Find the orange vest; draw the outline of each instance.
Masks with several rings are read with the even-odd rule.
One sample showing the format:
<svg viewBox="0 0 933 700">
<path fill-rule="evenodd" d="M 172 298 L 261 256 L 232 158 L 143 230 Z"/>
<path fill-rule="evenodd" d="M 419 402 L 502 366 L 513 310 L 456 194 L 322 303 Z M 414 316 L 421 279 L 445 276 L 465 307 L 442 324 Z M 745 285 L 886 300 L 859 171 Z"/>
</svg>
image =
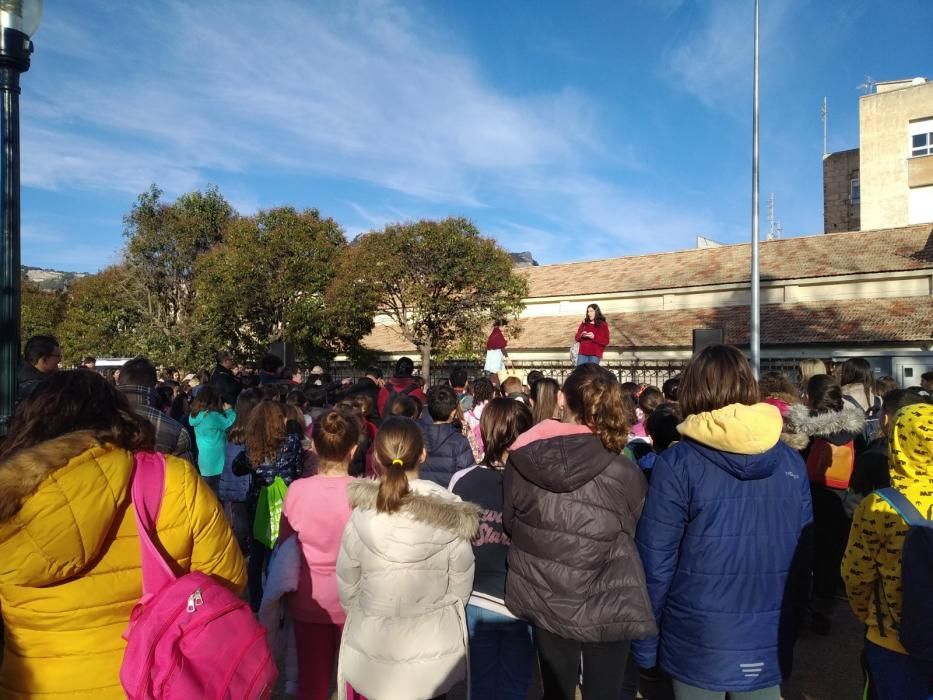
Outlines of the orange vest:
<svg viewBox="0 0 933 700">
<path fill-rule="evenodd" d="M 815 438 L 811 446 L 807 461 L 808 476 L 811 482 L 835 489 L 847 489 L 854 469 L 855 455 L 854 442 L 850 441 L 841 445 L 835 445 L 822 438 Z"/>
</svg>

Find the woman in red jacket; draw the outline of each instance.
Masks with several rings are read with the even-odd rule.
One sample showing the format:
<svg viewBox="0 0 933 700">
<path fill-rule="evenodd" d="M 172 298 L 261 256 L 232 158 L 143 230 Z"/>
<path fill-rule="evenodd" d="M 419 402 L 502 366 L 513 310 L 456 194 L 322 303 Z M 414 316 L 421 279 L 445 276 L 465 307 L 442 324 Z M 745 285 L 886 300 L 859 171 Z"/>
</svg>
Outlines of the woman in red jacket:
<svg viewBox="0 0 933 700">
<path fill-rule="evenodd" d="M 506 350 L 507 342 L 501 330 L 501 326 L 505 325 L 505 320 L 495 320 L 493 326 L 493 328 L 487 341 L 486 357 L 484 366 L 484 370 L 490 374 L 495 375 L 501 370 L 505 369 L 507 364 L 511 364 Z"/>
<path fill-rule="evenodd" d="M 589 304 L 586 310 L 586 316 L 576 332 L 575 341 L 579 343 L 579 351 L 577 357 L 577 366 L 589 363 L 599 364 L 605 349 L 609 342 L 609 331 L 608 324 L 597 304 Z"/>
</svg>

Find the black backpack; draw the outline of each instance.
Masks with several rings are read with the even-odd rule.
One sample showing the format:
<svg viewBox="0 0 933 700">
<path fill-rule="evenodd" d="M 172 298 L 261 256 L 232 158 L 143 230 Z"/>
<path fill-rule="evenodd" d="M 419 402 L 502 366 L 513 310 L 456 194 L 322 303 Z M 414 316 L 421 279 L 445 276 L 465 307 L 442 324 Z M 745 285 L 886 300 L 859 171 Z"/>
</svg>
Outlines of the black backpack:
<svg viewBox="0 0 933 700">
<path fill-rule="evenodd" d="M 900 625 L 896 627 L 898 638 L 911 657 L 933 663 L 933 562 L 933 521 L 925 519 L 905 496 L 894 488 L 885 488 L 874 492 L 893 508 L 909 527 L 902 550 L 902 572 L 901 577 L 903 597 Z M 880 606 L 880 578 L 876 582 L 876 605 L 880 634 L 885 635 Z"/>
<path fill-rule="evenodd" d="M 389 391 L 388 396 L 383 408 L 382 418 L 384 419 L 392 415 L 391 409 L 395 400 L 402 396 L 407 396 L 417 389 L 419 385 L 412 383 L 397 391 L 390 384 L 388 391 Z"/>
<path fill-rule="evenodd" d="M 873 405 L 866 411 L 864 411 L 866 419 L 861 434 L 857 436 L 854 442 L 855 451 L 856 455 L 860 455 L 867 449 L 871 442 L 880 436 L 881 432 L 880 422 L 882 407 L 882 401 L 880 397 L 875 396 Z M 842 399 L 862 411 L 861 405 L 852 396 L 846 395 Z"/>
</svg>

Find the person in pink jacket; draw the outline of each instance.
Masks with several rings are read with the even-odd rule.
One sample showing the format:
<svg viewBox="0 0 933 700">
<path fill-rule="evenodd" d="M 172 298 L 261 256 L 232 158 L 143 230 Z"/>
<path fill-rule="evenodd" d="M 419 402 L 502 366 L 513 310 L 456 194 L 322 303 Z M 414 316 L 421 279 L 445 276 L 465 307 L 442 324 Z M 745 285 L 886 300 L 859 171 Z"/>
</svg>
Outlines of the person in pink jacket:
<svg viewBox="0 0 933 700">
<path fill-rule="evenodd" d="M 575 341 L 580 344 L 577 356 L 577 365 L 592 363 L 599 364 L 605 350 L 609 343 L 609 328 L 606 320 L 597 304 L 589 304 L 586 310 L 586 316 L 579 326 L 575 336 Z"/>
<path fill-rule="evenodd" d="M 294 481 L 289 488 L 284 503 L 279 537 L 281 541 L 296 533 L 302 552 L 302 562 L 298 590 L 290 597 L 289 604 L 294 623 L 298 665 L 298 696 L 304 700 L 327 700 L 330 696 L 330 683 L 345 620 L 337 589 L 336 566 L 342 534 L 351 513 L 346 488 L 353 479 L 347 473 L 357 447 L 359 434 L 358 424 L 335 411 L 329 411 L 314 422 L 311 437 L 313 448 L 319 460 L 317 475 Z"/>
</svg>

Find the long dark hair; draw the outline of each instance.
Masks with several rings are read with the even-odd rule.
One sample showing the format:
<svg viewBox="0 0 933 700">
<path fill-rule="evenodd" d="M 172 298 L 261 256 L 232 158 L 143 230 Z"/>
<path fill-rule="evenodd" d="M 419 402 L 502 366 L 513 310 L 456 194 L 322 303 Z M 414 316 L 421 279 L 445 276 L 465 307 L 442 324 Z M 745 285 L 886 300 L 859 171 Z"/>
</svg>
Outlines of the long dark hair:
<svg viewBox="0 0 933 700">
<path fill-rule="evenodd" d="M 868 361 L 862 358 L 850 358 L 843 363 L 841 373 L 840 384 L 843 386 L 851 384 L 860 384 L 864 387 L 866 401 L 871 402 L 873 394 L 874 377 L 871 365 Z"/>
<path fill-rule="evenodd" d="M 486 405 L 481 415 L 480 426 L 485 451 L 481 464 L 491 468 L 504 468 L 501 459 L 504 452 L 513 444 L 520 434 L 530 429 L 534 423 L 531 411 L 523 403 L 507 398 L 494 398 Z"/>
<path fill-rule="evenodd" d="M 125 396 L 97 372 L 86 369 L 56 372 L 42 382 L 28 399 L 19 405 L 10 424 L 8 436 L 0 448 L 0 461 L 16 452 L 75 431 L 91 431 L 100 443 L 109 443 L 130 451 L 154 449 L 155 434 L 152 424 L 137 417 Z"/>
<path fill-rule="evenodd" d="M 605 322 L 606 320 L 598 305 L 594 303 L 587 306 L 587 312 L 590 308 L 594 309 L 594 318 L 592 322 L 594 325 L 598 326 Z M 584 323 L 590 322 L 589 321 L 588 315 L 585 311 L 584 320 L 583 318 Z"/>
<path fill-rule="evenodd" d="M 190 404 L 190 414 L 193 418 L 203 411 L 220 411 L 221 407 L 221 398 L 219 393 L 213 386 L 207 385 L 201 385 Z"/>
<path fill-rule="evenodd" d="M 840 385 L 831 375 L 819 374 L 811 377 L 808 381 L 806 387 L 807 401 L 810 415 L 814 416 L 831 412 L 838 412 L 843 410 L 844 405 L 842 389 Z"/>
</svg>

